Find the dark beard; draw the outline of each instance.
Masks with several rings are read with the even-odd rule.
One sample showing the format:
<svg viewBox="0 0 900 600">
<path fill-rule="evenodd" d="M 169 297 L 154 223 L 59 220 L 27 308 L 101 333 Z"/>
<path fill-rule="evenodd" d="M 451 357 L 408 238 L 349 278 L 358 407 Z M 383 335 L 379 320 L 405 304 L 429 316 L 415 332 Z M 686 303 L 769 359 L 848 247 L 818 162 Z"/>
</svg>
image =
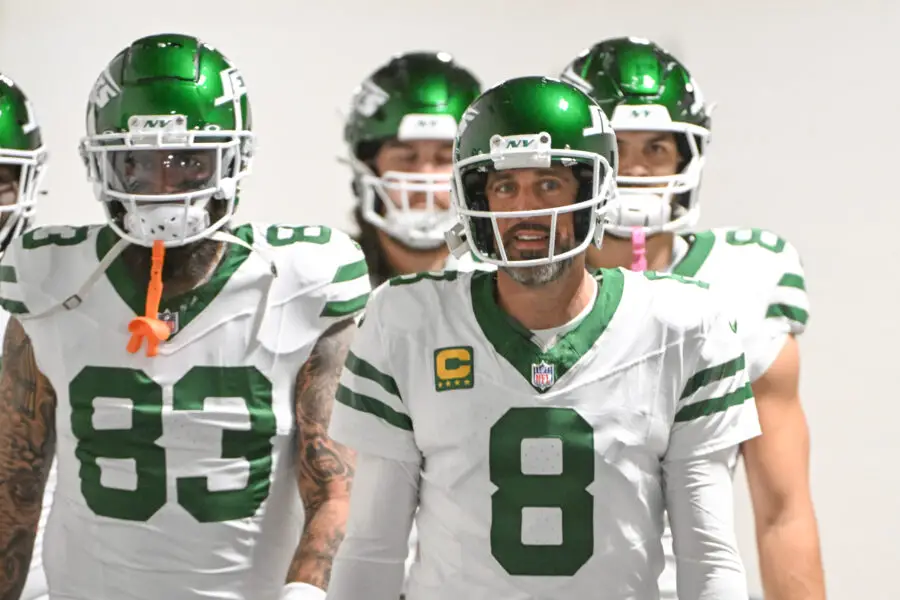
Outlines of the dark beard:
<svg viewBox="0 0 900 600">
<path fill-rule="evenodd" d="M 211 270 L 223 243 L 208 239 L 203 239 L 184 246 L 166 248 L 162 274 L 163 286 L 163 299 L 181 294 L 194 288 Z M 145 289 L 149 283 L 152 249 L 131 243 L 123 252 L 122 258 L 132 279 Z M 215 222 L 225 215 L 226 203 L 220 200 L 212 200 L 209 207 L 210 221 Z M 123 226 L 121 219 L 125 210 L 118 204 L 118 212 L 119 226 Z M 218 260 L 222 260 L 227 254 L 227 247 Z M 227 225 L 224 230 L 229 230 Z"/>
<path fill-rule="evenodd" d="M 515 266 L 503 266 L 498 269 L 505 272 L 516 282 L 526 287 L 537 288 L 548 284 L 561 278 L 569 269 L 574 262 L 574 257 L 570 257 L 563 260 L 551 263 L 527 267 Z M 562 254 L 575 248 L 571 237 L 561 237 L 557 234 L 555 248 L 555 254 Z M 519 254 L 518 260 L 544 259 L 548 254 L 543 251 L 526 251 Z M 523 224 L 514 227 L 508 232 L 504 244 L 509 244 L 509 242 L 518 229 L 527 227 Z M 549 227 L 542 228 L 549 236 L 551 232 Z M 533 225 L 528 225 L 529 228 L 539 228 Z"/>
<path fill-rule="evenodd" d="M 217 258 L 222 242 L 208 239 L 204 239 L 188 245 L 166 249 L 162 272 L 163 286 L 163 299 L 191 290 L 208 274 Z M 151 248 L 131 244 L 123 251 L 122 258 L 133 280 L 145 288 L 149 282 L 151 261 Z"/>
</svg>

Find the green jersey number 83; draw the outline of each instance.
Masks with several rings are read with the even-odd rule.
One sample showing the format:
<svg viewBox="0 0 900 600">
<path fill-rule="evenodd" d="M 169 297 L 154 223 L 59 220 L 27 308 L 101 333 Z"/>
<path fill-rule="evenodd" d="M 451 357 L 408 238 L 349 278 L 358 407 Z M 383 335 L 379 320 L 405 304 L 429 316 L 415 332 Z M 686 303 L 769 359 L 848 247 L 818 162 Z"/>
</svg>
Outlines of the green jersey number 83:
<svg viewBox="0 0 900 600">
<path fill-rule="evenodd" d="M 81 491 L 88 506 L 98 516 L 131 521 L 147 521 L 167 503 L 167 464 L 166 449 L 156 443 L 163 435 L 163 387 L 139 369 L 87 366 L 69 384 L 72 432 L 77 441 L 75 454 L 80 464 Z M 272 465 L 272 438 L 276 433 L 276 419 L 272 407 L 272 383 L 253 366 L 233 367 L 196 366 L 190 370 L 171 387 L 172 411 L 203 411 L 206 398 L 241 398 L 245 403 L 250 423 L 249 429 L 222 430 L 220 459 L 245 459 L 250 466 L 246 487 L 230 490 L 210 490 L 206 476 L 179 477 L 175 480 L 176 502 L 200 522 L 220 522 L 252 517 L 268 495 Z M 100 428 L 94 420 L 97 400 L 102 398 L 130 400 L 130 426 L 123 428 Z M 105 486 L 100 479 L 104 461 L 113 469 L 114 461 L 128 461 L 137 477 L 134 489 L 122 489 Z"/>
</svg>

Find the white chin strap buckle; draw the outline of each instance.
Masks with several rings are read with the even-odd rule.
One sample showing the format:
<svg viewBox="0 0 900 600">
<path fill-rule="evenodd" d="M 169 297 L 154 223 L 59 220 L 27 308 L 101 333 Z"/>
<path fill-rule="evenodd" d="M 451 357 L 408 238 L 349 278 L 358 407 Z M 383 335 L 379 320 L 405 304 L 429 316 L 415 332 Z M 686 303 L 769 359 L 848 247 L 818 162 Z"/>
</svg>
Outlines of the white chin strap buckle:
<svg viewBox="0 0 900 600">
<path fill-rule="evenodd" d="M 136 210 L 128 210 L 124 220 L 124 227 L 126 231 L 138 238 L 149 241 L 160 240 L 165 242 L 182 240 L 200 233 L 209 227 L 210 221 L 205 202 L 193 204 L 187 207 L 183 204 L 155 204 L 138 206 Z"/>
<path fill-rule="evenodd" d="M 456 258 L 460 258 L 471 251 L 470 246 L 468 242 L 463 223 L 457 222 L 454 226 L 444 233 L 444 238 L 451 255 Z"/>
<path fill-rule="evenodd" d="M 658 194 L 643 194 L 635 195 L 621 194 L 615 208 L 613 223 L 621 227 L 662 227 L 671 220 L 672 208 L 668 195 Z"/>
</svg>

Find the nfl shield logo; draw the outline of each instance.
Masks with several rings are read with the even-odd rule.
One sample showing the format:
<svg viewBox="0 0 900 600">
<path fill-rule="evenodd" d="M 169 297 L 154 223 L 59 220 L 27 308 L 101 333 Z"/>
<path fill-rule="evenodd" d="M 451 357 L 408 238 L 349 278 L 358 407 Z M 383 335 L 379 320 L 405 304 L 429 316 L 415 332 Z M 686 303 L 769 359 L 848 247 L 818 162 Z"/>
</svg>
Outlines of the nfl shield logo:
<svg viewBox="0 0 900 600">
<path fill-rule="evenodd" d="M 170 335 L 174 334 L 178 331 L 179 325 L 179 316 L 178 312 L 172 312 L 168 309 L 158 313 L 158 319 L 167 325 L 170 331 Z"/>
<path fill-rule="evenodd" d="M 541 391 L 544 391 L 553 385 L 555 377 L 555 366 L 542 361 L 538 364 L 532 364 L 531 377 L 532 385 Z"/>
</svg>

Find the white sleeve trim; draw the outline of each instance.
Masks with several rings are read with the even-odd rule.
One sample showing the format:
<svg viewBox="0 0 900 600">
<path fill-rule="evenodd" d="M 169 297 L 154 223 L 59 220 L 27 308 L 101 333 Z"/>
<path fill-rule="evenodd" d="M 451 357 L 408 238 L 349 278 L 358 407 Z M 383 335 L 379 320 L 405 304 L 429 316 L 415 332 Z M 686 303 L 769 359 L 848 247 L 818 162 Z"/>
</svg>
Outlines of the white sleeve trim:
<svg viewBox="0 0 900 600">
<path fill-rule="evenodd" d="M 748 339 L 745 344 L 747 359 L 747 369 L 750 381 L 754 382 L 765 374 L 781 352 L 791 334 L 782 324 L 767 318 L 766 322 L 772 325 L 764 324 L 752 339 Z"/>
<path fill-rule="evenodd" d="M 673 536 L 673 544 L 676 562 L 678 597 L 686 600 L 704 600 L 739 599 L 748 597 L 746 576 L 738 551 L 734 523 L 734 506 L 732 476 L 732 467 L 737 449 L 733 447 L 695 458 L 667 462 L 664 467 L 666 506 Z"/>
<path fill-rule="evenodd" d="M 405 563 L 409 550 L 409 535 L 418 501 L 419 464 L 390 460 L 367 454 L 359 454 L 357 462 L 346 535 L 335 558 L 332 576 L 328 591 L 328 600 L 397 600 L 401 593 L 404 579 Z"/>
</svg>

